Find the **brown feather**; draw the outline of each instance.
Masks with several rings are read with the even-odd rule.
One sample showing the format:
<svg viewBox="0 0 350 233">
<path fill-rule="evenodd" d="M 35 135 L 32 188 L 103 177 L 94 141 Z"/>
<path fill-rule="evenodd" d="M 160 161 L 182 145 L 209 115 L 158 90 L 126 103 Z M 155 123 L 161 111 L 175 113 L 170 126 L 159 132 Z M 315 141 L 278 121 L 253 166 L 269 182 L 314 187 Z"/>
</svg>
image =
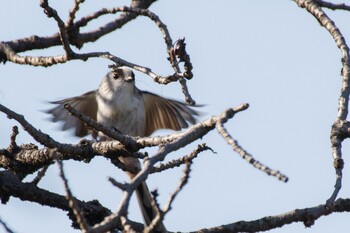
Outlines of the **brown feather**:
<svg viewBox="0 0 350 233">
<path fill-rule="evenodd" d="M 60 121 L 64 121 L 62 128 L 64 130 L 72 128 L 75 128 L 75 135 L 79 137 L 85 136 L 90 132 L 87 128 L 84 123 L 77 118 L 69 114 L 69 113 L 64 107 L 65 104 L 68 104 L 75 109 L 81 113 L 88 116 L 96 121 L 97 107 L 97 103 L 95 95 L 96 95 L 96 91 L 90 91 L 80 96 L 64 99 L 63 100 L 50 102 L 50 103 L 59 105 L 46 112 L 53 115 L 52 120 L 55 122 Z"/>
<path fill-rule="evenodd" d="M 192 109 L 184 103 L 177 101 L 160 97 L 160 96 L 147 92 L 143 91 L 142 94 L 144 102 L 145 108 L 146 117 L 145 134 L 144 136 L 148 136 L 158 129 L 165 129 L 180 130 L 184 128 L 188 127 L 187 121 L 193 124 L 197 121 L 193 116 L 199 115 L 198 112 Z"/>
</svg>

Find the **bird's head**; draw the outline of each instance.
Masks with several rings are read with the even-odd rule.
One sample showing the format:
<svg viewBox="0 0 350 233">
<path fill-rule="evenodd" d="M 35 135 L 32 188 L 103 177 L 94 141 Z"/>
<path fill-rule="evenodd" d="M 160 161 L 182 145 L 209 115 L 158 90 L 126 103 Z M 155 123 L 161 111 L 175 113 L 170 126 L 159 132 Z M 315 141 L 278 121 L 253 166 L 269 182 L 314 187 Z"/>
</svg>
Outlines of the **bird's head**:
<svg viewBox="0 0 350 233">
<path fill-rule="evenodd" d="M 105 93 L 113 93 L 122 91 L 134 91 L 135 87 L 135 76 L 132 70 L 126 67 L 122 66 L 122 67 L 113 68 L 103 79 L 101 83 L 98 91 L 100 94 Z"/>
</svg>

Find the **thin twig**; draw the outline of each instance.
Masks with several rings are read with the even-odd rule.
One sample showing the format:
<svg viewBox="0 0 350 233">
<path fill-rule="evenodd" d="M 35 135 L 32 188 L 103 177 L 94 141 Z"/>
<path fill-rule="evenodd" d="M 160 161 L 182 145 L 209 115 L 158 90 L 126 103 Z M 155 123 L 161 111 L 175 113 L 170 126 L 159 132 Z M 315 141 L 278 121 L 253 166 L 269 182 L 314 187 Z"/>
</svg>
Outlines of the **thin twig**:
<svg viewBox="0 0 350 233">
<path fill-rule="evenodd" d="M 90 227 L 82 214 L 81 214 L 77 204 L 75 198 L 72 193 L 69 187 L 68 182 L 68 181 L 65 176 L 63 168 L 63 162 L 58 159 L 56 160 L 60 171 L 60 176 L 64 184 L 65 189 L 66 193 L 66 198 L 68 202 L 70 207 L 74 214 L 82 232 L 86 232 L 88 231 Z"/>
<path fill-rule="evenodd" d="M 346 5 L 345 3 L 336 4 L 329 2 L 328 2 L 321 0 L 314 0 L 314 2 L 318 4 L 318 5 L 322 7 L 331 9 L 332 10 L 343 10 L 350 11 L 350 5 Z"/>
<path fill-rule="evenodd" d="M 14 231 L 8 227 L 6 223 L 3 221 L 2 220 L 0 217 L 0 223 L 3 227 L 7 233 L 14 233 Z"/>
<path fill-rule="evenodd" d="M 40 5 L 44 10 L 45 14 L 50 18 L 51 17 L 53 17 L 57 23 L 57 24 L 59 28 L 61 41 L 63 45 L 64 49 L 66 53 L 65 56 L 67 56 L 67 59 L 75 54 L 74 53 L 70 46 L 70 42 L 69 39 L 65 25 L 63 21 L 59 16 L 56 10 L 50 7 L 48 3 L 48 0 L 40 0 Z"/>
<path fill-rule="evenodd" d="M 189 93 L 186 79 L 191 79 L 193 76 L 192 70 L 193 68 L 192 64 L 190 61 L 190 57 L 186 51 L 186 47 L 185 38 L 182 38 L 177 40 L 168 51 L 169 56 L 169 60 L 173 67 L 176 73 L 180 73 L 180 69 L 178 65 L 180 62 L 184 62 L 184 71 L 181 78 L 179 80 L 181 85 L 182 91 L 185 96 L 185 101 L 191 105 L 195 105 L 196 103 L 193 99 Z"/>
<path fill-rule="evenodd" d="M 188 155 L 186 155 L 178 159 L 173 160 L 168 162 L 165 164 L 161 163 L 153 168 L 150 173 L 159 173 L 165 170 L 166 170 L 181 166 L 189 161 L 193 161 L 198 155 L 200 153 L 207 150 L 211 150 L 214 154 L 213 150 L 204 143 L 203 144 L 199 144 L 197 148 Z"/>
<path fill-rule="evenodd" d="M 82 3 L 86 0 L 75 0 L 74 3 L 73 7 L 72 8 L 69 12 L 69 17 L 66 23 L 66 28 L 70 29 L 73 25 L 76 14 L 78 11 L 81 3 Z"/>
<path fill-rule="evenodd" d="M 16 138 L 19 133 L 18 128 L 17 126 L 13 126 L 12 133 L 10 139 L 10 144 L 8 150 L 13 151 L 18 148 L 16 141 Z"/>
<path fill-rule="evenodd" d="M 193 68 L 192 64 L 190 60 L 190 56 L 188 54 L 186 50 L 186 47 L 185 38 L 181 38 L 183 39 L 178 39 L 174 44 L 171 49 L 170 55 L 169 60 L 170 58 L 171 63 L 177 63 L 184 62 L 184 72 L 183 77 L 187 79 L 191 79 L 193 76 L 192 70 Z"/>
<path fill-rule="evenodd" d="M 132 233 L 137 233 L 133 228 L 131 225 L 130 220 L 127 218 L 123 216 L 121 216 L 121 223 L 123 230 L 123 232 Z"/>
<path fill-rule="evenodd" d="M 162 212 L 161 210 L 158 215 L 152 221 L 150 225 L 145 228 L 144 233 L 151 233 L 158 223 L 163 220 L 164 216 L 171 210 L 171 206 L 176 197 L 186 184 L 188 183 L 189 177 L 191 170 L 192 161 L 187 161 L 186 164 L 186 166 L 184 170 L 184 174 L 180 181 L 178 186 L 175 191 L 171 194 Z"/>
<path fill-rule="evenodd" d="M 108 177 L 108 181 L 110 181 L 113 185 L 117 187 L 123 191 L 127 190 L 128 189 L 127 184 L 124 184 L 119 182 L 113 178 L 112 177 Z"/>
<path fill-rule="evenodd" d="M 38 185 L 38 184 L 43 177 L 44 177 L 49 166 L 50 165 L 45 165 L 38 173 L 36 177 L 31 181 L 32 184 L 37 185 Z"/>
<path fill-rule="evenodd" d="M 253 156 L 246 151 L 239 145 L 237 141 L 232 138 L 232 137 L 227 131 L 223 125 L 227 120 L 227 116 L 223 115 L 221 119 L 217 122 L 217 129 L 220 135 L 224 138 L 227 143 L 233 147 L 234 151 L 238 153 L 241 157 L 251 164 L 256 168 L 264 172 L 269 175 L 271 175 L 284 182 L 288 182 L 288 177 L 281 173 L 277 170 L 273 170 L 253 158 Z"/>
<path fill-rule="evenodd" d="M 190 176 L 192 161 L 187 161 L 186 164 L 185 168 L 183 172 L 184 173 L 182 178 L 181 179 L 177 188 L 171 195 L 168 200 L 165 206 L 163 211 L 165 215 L 168 211 L 172 210 L 171 209 L 171 206 L 174 200 L 179 193 L 184 187 L 188 182 Z"/>
</svg>

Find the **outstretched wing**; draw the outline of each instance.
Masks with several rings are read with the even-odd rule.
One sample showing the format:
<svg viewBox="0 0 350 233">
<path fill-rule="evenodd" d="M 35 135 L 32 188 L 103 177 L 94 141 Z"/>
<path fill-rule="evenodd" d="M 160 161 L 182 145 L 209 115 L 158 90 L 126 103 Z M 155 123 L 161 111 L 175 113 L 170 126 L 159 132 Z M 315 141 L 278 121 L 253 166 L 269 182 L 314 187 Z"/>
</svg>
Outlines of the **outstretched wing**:
<svg viewBox="0 0 350 233">
<path fill-rule="evenodd" d="M 146 116 L 145 135 L 143 136 L 148 136 L 158 129 L 165 129 L 180 130 L 188 127 L 188 122 L 192 123 L 192 124 L 196 123 L 196 118 L 193 116 L 197 116 L 200 114 L 194 110 L 184 103 L 170 99 L 166 99 L 154 94 L 148 92 L 142 91 L 142 94 L 145 108 Z"/>
<path fill-rule="evenodd" d="M 65 130 L 71 128 L 75 128 L 75 135 L 81 137 L 86 135 L 89 133 L 87 128 L 84 123 L 77 118 L 69 114 L 69 113 L 64 107 L 65 104 L 68 104 L 75 109 L 81 113 L 88 116 L 96 121 L 97 115 L 97 110 L 96 91 L 91 91 L 79 96 L 65 99 L 57 101 L 49 102 L 57 105 L 59 105 L 46 112 L 53 115 L 52 120 L 53 122 L 61 121 L 65 121 L 61 130 Z"/>
</svg>

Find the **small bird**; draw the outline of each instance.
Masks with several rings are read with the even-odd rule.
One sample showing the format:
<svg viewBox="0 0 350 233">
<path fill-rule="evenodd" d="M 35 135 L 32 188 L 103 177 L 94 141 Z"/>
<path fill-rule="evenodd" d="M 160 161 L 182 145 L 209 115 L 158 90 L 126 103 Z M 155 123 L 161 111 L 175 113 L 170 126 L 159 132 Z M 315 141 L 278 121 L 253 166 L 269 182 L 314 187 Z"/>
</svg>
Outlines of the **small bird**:
<svg viewBox="0 0 350 233">
<path fill-rule="evenodd" d="M 192 124 L 196 123 L 195 116 L 199 116 L 198 112 L 182 102 L 164 98 L 149 92 L 139 90 L 135 85 L 135 76 L 131 69 L 123 66 L 121 67 L 113 68 L 103 79 L 97 90 L 88 92 L 83 95 L 52 102 L 50 103 L 58 105 L 47 112 L 53 115 L 52 119 L 54 122 L 59 121 L 64 121 L 63 130 L 71 128 L 75 128 L 75 135 L 81 137 L 85 136 L 90 133 L 84 123 L 77 118 L 69 114 L 63 105 L 68 104 L 78 111 L 104 125 L 116 128 L 121 133 L 132 136 L 148 136 L 158 129 L 165 129 L 180 130 L 189 126 L 188 122 Z M 156 216 L 156 211 L 151 203 L 152 197 L 145 182 L 143 182 L 136 190 L 138 201 L 141 209 L 145 224 L 149 225 Z M 120 161 L 124 163 L 127 167 L 141 168 L 140 160 L 134 158 L 120 157 Z M 167 232 L 163 223 L 159 223 L 154 232 Z M 136 174 L 127 173 L 130 179 L 134 178 Z M 99 138 L 107 138 L 101 133 L 99 133 Z"/>
</svg>

